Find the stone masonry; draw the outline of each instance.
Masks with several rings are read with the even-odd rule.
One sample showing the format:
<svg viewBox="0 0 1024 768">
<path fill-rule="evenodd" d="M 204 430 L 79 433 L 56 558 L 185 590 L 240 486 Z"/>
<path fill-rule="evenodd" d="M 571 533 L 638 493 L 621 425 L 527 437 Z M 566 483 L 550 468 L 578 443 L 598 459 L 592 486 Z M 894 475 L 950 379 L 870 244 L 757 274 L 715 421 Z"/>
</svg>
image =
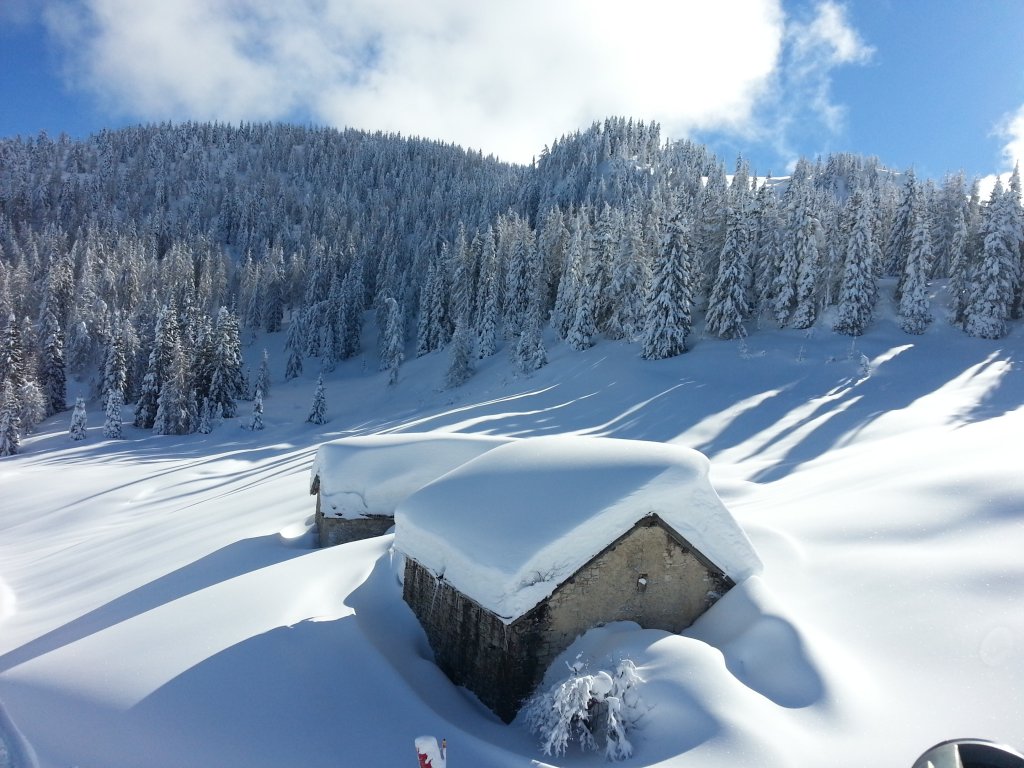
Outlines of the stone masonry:
<svg viewBox="0 0 1024 768">
<path fill-rule="evenodd" d="M 551 662 L 581 634 L 595 626 L 614 621 L 633 621 L 644 627 L 676 632 L 686 628 L 734 583 L 656 515 L 648 515 L 559 586 L 550 597 L 510 625 L 410 559 L 405 568 L 404 597 L 422 623 L 439 667 L 456 683 L 470 689 L 506 722 L 512 721 L 524 699 L 535 689 Z"/>
</svg>

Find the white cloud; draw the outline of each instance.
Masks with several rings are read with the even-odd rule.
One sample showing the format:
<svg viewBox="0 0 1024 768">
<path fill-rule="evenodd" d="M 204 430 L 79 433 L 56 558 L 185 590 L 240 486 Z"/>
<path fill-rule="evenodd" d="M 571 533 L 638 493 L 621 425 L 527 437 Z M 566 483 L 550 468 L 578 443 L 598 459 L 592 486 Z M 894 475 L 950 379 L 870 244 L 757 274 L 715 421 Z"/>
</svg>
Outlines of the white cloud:
<svg viewBox="0 0 1024 768">
<path fill-rule="evenodd" d="M 780 99 L 779 93 L 813 81 L 806 93 L 833 128 L 827 93 L 828 72 L 837 65 L 863 61 L 870 52 L 848 25 L 842 6 L 824 1 L 811 21 L 793 23 L 788 33 L 779 0 L 734 0 L 728 3 L 586 0 L 487 2 L 462 0 L 263 0 L 142 2 L 135 0 L 50 0 L 46 19 L 67 53 L 69 77 L 121 115 L 146 120 L 177 119 L 262 120 L 295 119 L 441 138 L 524 162 L 554 138 L 611 114 L 660 121 L 674 138 L 702 129 L 748 135 L 765 132 L 758 107 Z M 780 79 L 779 66 L 792 68 L 791 74 Z"/>
<path fill-rule="evenodd" d="M 1017 111 L 1004 116 L 996 128 L 995 133 L 1006 141 L 1002 148 L 1003 168 L 998 174 L 991 174 L 980 179 L 979 188 L 982 198 L 987 199 L 995 185 L 997 177 L 1002 179 L 1005 186 L 1014 167 L 1019 164 L 1024 163 L 1024 104 Z"/>
</svg>

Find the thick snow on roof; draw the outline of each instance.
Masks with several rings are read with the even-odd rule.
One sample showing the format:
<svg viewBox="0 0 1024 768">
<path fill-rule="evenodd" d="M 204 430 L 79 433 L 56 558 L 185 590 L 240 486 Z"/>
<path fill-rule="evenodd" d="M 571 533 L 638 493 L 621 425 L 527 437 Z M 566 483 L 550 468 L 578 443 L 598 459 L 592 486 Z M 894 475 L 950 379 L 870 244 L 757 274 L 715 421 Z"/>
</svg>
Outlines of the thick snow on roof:
<svg viewBox="0 0 1024 768">
<path fill-rule="evenodd" d="M 311 489 L 319 482 L 321 510 L 325 516 L 351 519 L 369 516 L 393 515 L 396 505 L 411 493 L 454 468 L 515 438 L 454 433 L 402 433 L 396 434 L 349 437 L 323 444 L 318 449 L 311 471 Z"/>
<path fill-rule="evenodd" d="M 723 504 L 708 480 L 709 462 L 702 454 L 684 447 L 652 442 L 575 436 L 554 436 L 519 440 L 497 448 L 437 479 L 400 503 L 396 512 L 396 547 L 508 622 L 514 621 L 552 593 L 556 587 L 645 516 L 654 512 L 737 583 L 760 570 L 761 563 L 745 534 Z"/>
</svg>

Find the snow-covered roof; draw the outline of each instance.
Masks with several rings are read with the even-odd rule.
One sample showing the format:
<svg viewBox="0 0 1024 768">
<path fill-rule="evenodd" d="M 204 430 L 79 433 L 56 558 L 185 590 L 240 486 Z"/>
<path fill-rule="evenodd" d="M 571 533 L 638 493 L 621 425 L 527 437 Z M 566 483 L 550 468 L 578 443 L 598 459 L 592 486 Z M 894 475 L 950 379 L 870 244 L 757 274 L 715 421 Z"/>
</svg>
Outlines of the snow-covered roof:
<svg viewBox="0 0 1024 768">
<path fill-rule="evenodd" d="M 648 514 L 656 514 L 737 583 L 759 571 L 762 565 L 750 542 L 709 483 L 709 460 L 694 450 L 670 444 L 593 437 L 557 436 L 517 440 L 488 452 L 427 485 L 401 502 L 396 511 L 396 547 L 469 597 L 510 623 L 549 596 L 560 584 Z"/>
<path fill-rule="evenodd" d="M 411 493 L 454 468 L 515 438 L 455 433 L 405 433 L 349 437 L 323 444 L 318 449 L 311 471 L 311 493 L 319 489 L 322 513 L 326 516 L 352 519 L 370 516 L 393 515 L 396 505 Z"/>
</svg>

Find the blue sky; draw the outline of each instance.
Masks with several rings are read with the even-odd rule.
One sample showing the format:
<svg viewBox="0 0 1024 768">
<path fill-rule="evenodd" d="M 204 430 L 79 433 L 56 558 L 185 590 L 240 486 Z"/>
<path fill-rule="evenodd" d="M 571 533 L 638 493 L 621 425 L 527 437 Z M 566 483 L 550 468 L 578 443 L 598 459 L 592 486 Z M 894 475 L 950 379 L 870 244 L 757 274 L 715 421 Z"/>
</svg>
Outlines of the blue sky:
<svg viewBox="0 0 1024 768">
<path fill-rule="evenodd" d="M 926 177 L 962 169 L 971 177 L 1007 171 L 1024 146 L 1024 3 L 1014 0 L 962 3 L 949 0 L 742 0 L 702 3 L 636 0 L 628 6 L 597 0 L 521 0 L 515 3 L 481 3 L 469 0 L 244 0 L 228 3 L 207 0 L 4 0 L 0 5 L 0 135 L 68 132 L 77 137 L 102 128 L 158 120 L 281 120 L 396 131 L 452 141 L 512 160 L 527 161 L 552 139 L 610 114 L 661 121 L 664 135 L 704 140 L 729 163 L 741 151 L 760 173 L 783 174 L 797 157 L 842 151 L 876 155 L 893 168 L 914 167 Z"/>
</svg>

